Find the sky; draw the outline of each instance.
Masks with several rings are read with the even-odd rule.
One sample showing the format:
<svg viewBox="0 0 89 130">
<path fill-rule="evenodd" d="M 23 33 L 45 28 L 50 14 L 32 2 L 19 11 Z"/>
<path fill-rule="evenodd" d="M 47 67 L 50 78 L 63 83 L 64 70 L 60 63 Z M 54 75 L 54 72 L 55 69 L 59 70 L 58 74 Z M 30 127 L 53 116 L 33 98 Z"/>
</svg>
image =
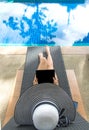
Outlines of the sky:
<svg viewBox="0 0 89 130">
<path fill-rule="evenodd" d="M 55 41 L 56 45 L 67 46 L 72 46 L 74 42 L 81 40 L 82 41 L 84 37 L 85 37 L 88 35 L 89 31 L 89 4 L 88 0 L 83 4 L 78 4 L 73 6 L 69 5 L 54 4 L 41 4 L 39 5 L 39 9 L 41 9 L 43 7 L 47 7 L 47 10 L 44 10 L 44 13 L 46 16 L 45 20 L 43 22 L 45 25 L 48 20 L 53 20 L 54 23 L 57 23 L 57 30 L 55 33 L 56 37 L 55 37 L 51 40 Z M 6 41 L 12 43 L 17 43 L 21 42 L 24 43 L 26 42 L 26 38 L 21 37 L 21 35 L 19 35 L 19 30 L 14 30 L 8 26 L 8 28 L 4 23 L 3 25 L 3 20 L 8 20 L 9 17 L 12 16 L 15 18 L 18 17 L 20 21 L 23 15 L 24 15 L 29 18 L 29 16 L 30 18 L 36 9 L 35 7 L 27 7 L 27 5 L 19 3 L 8 3 L 0 2 L 0 43 L 2 43 Z M 26 10 L 25 15 L 24 12 L 25 8 Z M 28 28 L 27 24 L 26 26 L 26 30 Z"/>
</svg>

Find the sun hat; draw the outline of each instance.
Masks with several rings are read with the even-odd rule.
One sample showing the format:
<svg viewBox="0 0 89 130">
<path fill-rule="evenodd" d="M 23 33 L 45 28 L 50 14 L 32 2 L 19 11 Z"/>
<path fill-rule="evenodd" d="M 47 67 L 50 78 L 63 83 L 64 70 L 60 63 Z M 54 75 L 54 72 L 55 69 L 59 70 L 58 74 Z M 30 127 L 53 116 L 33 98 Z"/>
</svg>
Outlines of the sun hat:
<svg viewBox="0 0 89 130">
<path fill-rule="evenodd" d="M 76 114 L 76 110 L 74 106 L 73 102 L 70 96 L 60 87 L 56 85 L 49 83 L 43 83 L 31 87 L 25 91 L 19 99 L 16 105 L 14 114 L 14 118 L 17 124 L 24 125 L 33 125 L 39 130 L 51 130 L 55 128 L 60 121 L 61 118 L 60 117 L 67 117 L 70 122 L 74 121 Z M 47 124 L 46 120 L 47 121 L 48 119 L 48 124 Z M 46 129 L 43 127 L 46 126 Z M 62 116 L 60 116 L 61 114 L 62 112 Z M 50 114 L 47 114 L 48 113 Z"/>
<path fill-rule="evenodd" d="M 52 130 L 57 126 L 59 119 L 59 114 L 57 109 L 54 105 L 45 103 L 43 104 L 42 104 L 35 108 L 34 112 L 33 113 L 33 123 L 35 127 L 39 130 Z"/>
</svg>

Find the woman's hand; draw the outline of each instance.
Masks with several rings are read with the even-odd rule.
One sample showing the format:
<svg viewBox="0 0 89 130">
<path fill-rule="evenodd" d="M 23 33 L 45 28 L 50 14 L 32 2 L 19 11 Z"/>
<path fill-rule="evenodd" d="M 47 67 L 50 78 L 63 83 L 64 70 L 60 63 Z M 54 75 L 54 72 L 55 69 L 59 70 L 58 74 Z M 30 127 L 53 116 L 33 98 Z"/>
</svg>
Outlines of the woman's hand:
<svg viewBox="0 0 89 130">
<path fill-rule="evenodd" d="M 34 85 L 38 84 L 38 81 L 36 77 L 35 77 L 33 82 L 33 86 Z"/>
<path fill-rule="evenodd" d="M 59 85 L 58 79 L 55 75 L 55 77 L 53 77 L 53 82 L 55 85 Z"/>
</svg>

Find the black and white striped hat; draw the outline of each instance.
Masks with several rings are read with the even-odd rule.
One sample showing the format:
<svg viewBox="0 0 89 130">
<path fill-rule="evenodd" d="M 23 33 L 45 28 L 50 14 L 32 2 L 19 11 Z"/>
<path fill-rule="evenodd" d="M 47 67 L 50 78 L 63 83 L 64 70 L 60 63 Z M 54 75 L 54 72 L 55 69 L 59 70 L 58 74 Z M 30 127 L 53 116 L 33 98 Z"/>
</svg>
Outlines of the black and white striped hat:
<svg viewBox="0 0 89 130">
<path fill-rule="evenodd" d="M 31 87 L 25 91 L 19 99 L 16 105 L 15 110 L 14 117 L 17 124 L 24 125 L 34 125 L 37 129 L 42 130 L 52 130 L 52 128 L 54 129 L 58 123 L 59 119 L 59 116 L 61 112 L 61 110 L 65 110 L 63 114 L 64 114 L 63 116 L 67 117 L 70 121 L 70 122 L 74 121 L 76 113 L 76 111 L 72 100 L 66 92 L 61 88 L 60 87 L 50 83 L 42 83 L 44 84 L 39 84 Z M 40 121 L 40 125 L 39 123 Z"/>
</svg>

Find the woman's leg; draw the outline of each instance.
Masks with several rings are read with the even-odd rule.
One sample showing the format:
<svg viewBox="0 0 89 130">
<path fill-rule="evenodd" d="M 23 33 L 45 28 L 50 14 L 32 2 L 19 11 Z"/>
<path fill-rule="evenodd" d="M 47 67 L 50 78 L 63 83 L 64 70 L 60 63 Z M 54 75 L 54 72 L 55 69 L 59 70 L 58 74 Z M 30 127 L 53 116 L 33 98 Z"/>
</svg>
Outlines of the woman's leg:
<svg viewBox="0 0 89 130">
<path fill-rule="evenodd" d="M 52 57 L 50 52 L 50 48 L 47 46 L 46 45 L 46 50 L 48 57 L 47 55 L 47 59 L 48 69 L 54 69 L 54 67 Z M 59 85 L 59 83 L 58 78 L 56 73 L 55 72 L 55 77 L 53 77 L 54 84 Z"/>
<path fill-rule="evenodd" d="M 43 55 L 42 53 L 39 53 L 39 58 L 40 62 L 38 66 L 37 70 L 47 70 L 48 67 L 47 60 Z M 38 83 L 36 76 L 36 74 L 33 81 L 33 85 L 39 84 Z"/>
<path fill-rule="evenodd" d="M 53 64 L 52 55 L 51 57 L 50 49 L 47 45 L 46 47 L 47 57 L 47 69 L 54 69 Z"/>
<path fill-rule="evenodd" d="M 40 62 L 38 66 L 37 70 L 47 70 L 47 60 L 43 55 L 43 53 L 39 53 L 39 56 Z"/>
</svg>

